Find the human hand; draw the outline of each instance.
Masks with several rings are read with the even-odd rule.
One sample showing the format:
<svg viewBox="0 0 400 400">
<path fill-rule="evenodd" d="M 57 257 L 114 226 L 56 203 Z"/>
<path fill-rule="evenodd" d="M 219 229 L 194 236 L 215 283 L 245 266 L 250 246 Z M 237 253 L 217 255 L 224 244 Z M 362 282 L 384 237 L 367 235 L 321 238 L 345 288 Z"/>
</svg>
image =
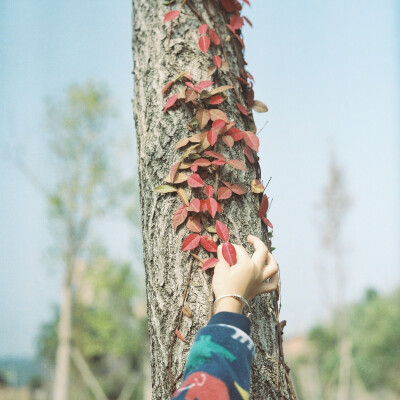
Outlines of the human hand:
<svg viewBox="0 0 400 400">
<path fill-rule="evenodd" d="M 231 267 L 222 255 L 222 246 L 219 246 L 217 254 L 219 261 L 215 266 L 212 284 L 212 288 L 216 298 L 228 294 L 238 294 L 245 298 L 248 302 L 253 299 L 256 295 L 273 291 L 277 288 L 279 278 L 278 271 L 278 266 L 274 257 L 268 250 L 264 243 L 257 237 L 249 235 L 247 241 L 254 246 L 255 252 L 251 258 L 243 246 L 234 244 L 237 255 L 237 263 Z M 225 297 L 218 301 L 216 305 L 216 312 L 227 311 L 241 313 L 245 304 L 236 298 L 230 297 Z M 265 281 L 270 278 L 268 282 Z"/>
</svg>

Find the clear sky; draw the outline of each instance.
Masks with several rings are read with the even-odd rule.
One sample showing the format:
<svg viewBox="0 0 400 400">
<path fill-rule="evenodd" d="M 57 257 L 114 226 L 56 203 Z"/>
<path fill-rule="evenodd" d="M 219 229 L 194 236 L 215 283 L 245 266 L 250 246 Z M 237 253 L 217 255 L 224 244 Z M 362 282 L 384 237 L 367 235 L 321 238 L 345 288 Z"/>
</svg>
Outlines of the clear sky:
<svg viewBox="0 0 400 400">
<path fill-rule="evenodd" d="M 400 237 L 399 82 L 399 9 L 395 1 L 349 0 L 326 1 L 310 0 L 263 1 L 253 0 L 252 7 L 244 13 L 253 21 L 254 29 L 244 29 L 248 68 L 255 78 L 255 97 L 269 105 L 269 113 L 256 115 L 258 127 L 269 121 L 261 134 L 261 164 L 264 179 L 273 176 L 267 193 L 274 199 L 270 215 L 275 227 L 276 255 L 281 266 L 283 291 L 282 318 L 288 319 L 287 334 L 303 332 L 326 314 L 325 295 L 320 289 L 317 267 L 325 259 L 320 247 L 315 206 L 321 197 L 327 174 L 329 152 L 333 149 L 345 173 L 348 191 L 354 204 L 344 224 L 345 264 L 349 289 L 346 296 L 350 300 L 359 299 L 366 287 L 373 286 L 384 292 L 400 284 L 399 241 Z M 70 83 L 82 83 L 90 79 L 107 83 L 118 105 L 124 130 L 134 133 L 131 111 L 132 86 L 131 7 L 128 1 L 66 1 L 23 0 L 16 2 L 0 0 L 0 356 L 33 354 L 35 336 L 40 323 L 50 317 L 51 305 L 58 300 L 59 279 L 58 266 L 51 264 L 45 254 L 51 243 L 46 216 L 46 206 L 42 195 L 10 161 L 6 154 L 17 151 L 23 155 L 32 170 L 45 182 L 51 180 L 43 135 L 44 101 L 46 97 L 58 97 Z M 128 246 L 113 244 L 114 248 L 122 251 Z"/>
</svg>

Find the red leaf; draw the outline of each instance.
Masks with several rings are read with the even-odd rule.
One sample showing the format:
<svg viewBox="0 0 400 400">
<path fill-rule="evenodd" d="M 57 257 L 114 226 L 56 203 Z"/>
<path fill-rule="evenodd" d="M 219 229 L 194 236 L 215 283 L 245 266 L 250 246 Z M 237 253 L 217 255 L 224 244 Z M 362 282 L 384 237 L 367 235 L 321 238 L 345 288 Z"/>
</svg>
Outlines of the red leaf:
<svg viewBox="0 0 400 400">
<path fill-rule="evenodd" d="M 243 137 L 245 142 L 251 149 L 256 151 L 257 153 L 259 150 L 259 146 L 260 142 L 258 136 L 252 132 L 250 131 L 244 131 L 243 133 Z"/>
<path fill-rule="evenodd" d="M 187 342 L 183 337 L 178 329 L 176 329 L 175 332 L 176 335 L 182 342 L 187 343 Z"/>
<path fill-rule="evenodd" d="M 201 233 L 202 228 L 201 230 L 200 216 L 197 215 L 189 217 L 186 225 L 189 230 L 193 232 L 200 233 Z"/>
<path fill-rule="evenodd" d="M 211 146 L 213 146 L 216 142 L 218 138 L 218 132 L 214 129 L 212 129 L 208 131 L 207 135 L 207 139 Z"/>
<path fill-rule="evenodd" d="M 175 232 L 177 228 L 177 227 L 185 221 L 188 214 L 185 204 L 181 204 L 177 209 L 173 216 L 173 225 Z"/>
<path fill-rule="evenodd" d="M 258 217 L 260 217 L 260 218 L 265 216 L 268 209 L 268 203 L 269 205 L 268 198 L 266 195 L 263 195 L 260 205 L 260 207 L 258 213 Z"/>
<path fill-rule="evenodd" d="M 221 182 L 224 184 L 229 188 L 233 187 L 232 186 L 229 182 L 223 181 Z"/>
<path fill-rule="evenodd" d="M 229 239 L 229 231 L 226 225 L 220 221 L 216 221 L 216 231 L 219 237 L 225 242 L 227 242 Z"/>
<path fill-rule="evenodd" d="M 222 140 L 228 147 L 232 148 L 234 144 L 234 139 L 229 135 L 224 135 L 226 136 L 222 136 Z"/>
<path fill-rule="evenodd" d="M 204 182 L 203 181 L 199 175 L 195 173 L 194 173 L 190 175 L 187 180 L 188 185 L 194 188 L 198 187 L 202 187 L 204 186 Z"/>
<path fill-rule="evenodd" d="M 246 171 L 247 170 L 245 164 L 242 162 L 238 160 L 227 160 L 228 165 L 229 165 L 234 168 L 244 171 Z"/>
<path fill-rule="evenodd" d="M 204 158 L 199 158 L 201 159 L 197 159 L 193 164 L 191 168 L 191 170 L 194 165 L 196 167 L 196 171 L 198 166 L 205 167 L 212 165 L 210 164 L 212 163 L 208 160 Z"/>
<path fill-rule="evenodd" d="M 171 21 L 176 18 L 180 15 L 180 11 L 178 10 L 172 10 L 168 12 L 167 12 L 164 17 L 163 22 L 164 23 Z"/>
<path fill-rule="evenodd" d="M 175 163 L 172 168 L 169 175 L 170 179 L 173 184 L 174 180 L 176 173 L 177 172 L 180 165 L 180 161 L 179 161 Z"/>
<path fill-rule="evenodd" d="M 235 6 L 233 0 L 221 0 L 222 5 L 224 9 L 228 12 L 232 12 L 235 11 Z"/>
<path fill-rule="evenodd" d="M 207 36 L 203 36 L 199 39 L 198 43 L 201 50 L 205 53 L 207 53 L 208 50 L 210 45 L 210 40 Z"/>
<path fill-rule="evenodd" d="M 251 21 L 245 16 L 243 16 L 243 18 L 252 28 L 253 26 L 253 25 Z"/>
<path fill-rule="evenodd" d="M 202 199 L 201 201 L 200 199 L 200 203 L 201 211 L 203 212 L 207 211 L 207 206 L 206 201 L 207 201 L 206 199 Z"/>
<path fill-rule="evenodd" d="M 219 45 L 220 43 L 220 39 L 216 32 L 212 29 L 210 28 L 209 32 L 209 36 L 211 40 L 211 42 L 215 45 Z"/>
<path fill-rule="evenodd" d="M 247 188 L 241 185 L 237 184 L 233 184 L 230 188 L 231 188 L 232 192 L 239 195 L 243 195 L 243 194 L 247 193 Z"/>
<path fill-rule="evenodd" d="M 166 110 L 174 105 L 178 98 L 178 94 L 175 94 L 171 96 L 170 97 L 167 101 L 164 108 L 164 112 L 166 112 Z"/>
<path fill-rule="evenodd" d="M 220 187 L 218 190 L 218 200 L 221 200 L 230 198 L 232 195 L 232 190 L 226 187 Z"/>
<path fill-rule="evenodd" d="M 233 127 L 229 129 L 227 133 L 230 135 L 231 135 L 235 142 L 241 140 L 243 137 L 243 131 L 240 130 L 240 129 Z"/>
<path fill-rule="evenodd" d="M 221 60 L 220 56 L 216 55 L 213 57 L 213 61 L 215 65 L 219 68 L 220 68 L 222 64 L 222 60 Z"/>
<path fill-rule="evenodd" d="M 209 104 L 212 105 L 216 105 L 221 104 L 224 100 L 224 98 L 220 95 L 215 95 L 209 99 Z"/>
<path fill-rule="evenodd" d="M 208 150 L 210 151 L 205 151 L 204 154 L 205 154 L 218 159 L 226 160 L 224 156 L 220 153 L 215 151 Z"/>
<path fill-rule="evenodd" d="M 247 146 L 245 146 L 244 151 L 244 153 L 246 157 L 250 163 L 255 163 L 254 155 L 253 154 L 251 149 Z"/>
<path fill-rule="evenodd" d="M 221 204 L 216 201 L 217 205 L 217 211 L 220 213 L 222 213 L 222 208 Z"/>
<path fill-rule="evenodd" d="M 202 235 L 200 239 L 200 243 L 201 245 L 206 251 L 211 252 L 217 252 L 217 244 L 213 241 L 211 237 L 206 235 Z"/>
<path fill-rule="evenodd" d="M 208 25 L 207 24 L 203 24 L 201 25 L 200 25 L 198 29 L 200 34 L 201 35 L 205 35 L 208 29 Z"/>
<path fill-rule="evenodd" d="M 195 198 L 191 200 L 189 204 L 191 210 L 190 211 L 200 212 L 201 210 L 201 205 L 200 200 L 201 199 Z"/>
<path fill-rule="evenodd" d="M 186 91 L 185 96 L 186 100 L 185 101 L 186 103 L 190 101 L 193 101 L 198 98 L 198 94 L 194 89 L 190 89 Z"/>
<path fill-rule="evenodd" d="M 241 45 L 241 46 L 244 50 L 245 46 L 245 45 L 241 37 L 237 34 L 235 34 L 235 36 L 239 41 Z"/>
<path fill-rule="evenodd" d="M 184 240 L 182 244 L 182 251 L 186 251 L 191 250 L 197 248 L 200 242 L 200 235 L 193 233 L 194 234 L 189 234 Z"/>
<path fill-rule="evenodd" d="M 215 266 L 219 261 L 217 258 L 210 258 L 203 263 L 202 267 L 202 271 L 204 271 Z"/>
<path fill-rule="evenodd" d="M 225 165 L 226 163 L 226 161 L 221 159 L 215 159 L 217 160 L 213 160 L 212 163 L 214 165 Z"/>
<path fill-rule="evenodd" d="M 211 185 L 207 185 L 205 189 L 205 191 L 208 197 L 210 197 L 214 194 L 214 190 L 212 186 Z"/>
<path fill-rule="evenodd" d="M 229 24 L 226 24 L 226 25 L 230 31 L 234 34 L 236 33 L 234 27 Z"/>
<path fill-rule="evenodd" d="M 207 197 L 206 203 L 207 209 L 211 216 L 214 218 L 218 208 L 218 204 L 217 202 L 214 198 L 210 197 L 208 199 Z"/>
<path fill-rule="evenodd" d="M 196 90 L 196 88 L 199 89 L 205 89 L 213 85 L 214 83 L 213 81 L 205 80 L 207 81 L 202 81 L 198 83 L 195 87 Z"/>
<path fill-rule="evenodd" d="M 231 266 L 235 265 L 236 261 L 236 251 L 234 247 L 231 243 L 227 242 L 222 245 L 222 254 L 224 258 L 228 263 Z"/>
<path fill-rule="evenodd" d="M 273 230 L 273 224 L 265 217 L 263 217 L 261 218 L 264 223 L 265 224 Z"/>
<path fill-rule="evenodd" d="M 248 116 L 248 113 L 246 109 L 241 103 L 238 103 L 236 104 L 238 108 L 243 115 Z"/>
<path fill-rule="evenodd" d="M 243 18 L 239 15 L 235 14 L 237 15 L 232 16 L 230 20 L 230 25 L 236 30 L 240 29 L 244 24 Z"/>
<path fill-rule="evenodd" d="M 194 86 L 192 82 L 188 81 L 184 83 L 186 84 L 185 85 L 189 87 L 190 88 L 194 89 Z"/>
<path fill-rule="evenodd" d="M 221 119 L 219 119 L 215 120 L 212 124 L 212 128 L 216 130 L 219 130 L 224 127 L 226 123 L 225 122 L 225 121 Z"/>
<path fill-rule="evenodd" d="M 250 4 L 249 0 L 243 0 L 244 2 L 245 3 L 250 6 Z"/>
<path fill-rule="evenodd" d="M 174 82 L 175 81 L 169 81 L 163 88 L 161 92 L 163 94 L 165 93 Z"/>
</svg>

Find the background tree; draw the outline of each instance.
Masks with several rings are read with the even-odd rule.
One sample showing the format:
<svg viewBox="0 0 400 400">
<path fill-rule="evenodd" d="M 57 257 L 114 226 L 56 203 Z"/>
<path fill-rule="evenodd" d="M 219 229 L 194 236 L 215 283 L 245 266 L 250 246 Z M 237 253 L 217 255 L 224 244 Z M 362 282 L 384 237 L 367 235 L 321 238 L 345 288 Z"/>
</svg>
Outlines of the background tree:
<svg viewBox="0 0 400 400">
<path fill-rule="evenodd" d="M 211 96 L 203 91 L 196 102 L 196 90 L 185 91 L 191 84 L 212 79 L 216 87 L 230 84 L 234 89 L 224 91 L 220 108 L 239 130 L 255 132 L 255 125 L 247 105 L 266 107 L 253 101 L 251 77 L 245 70 L 240 29 L 244 20 L 238 13 L 242 5 L 237 0 L 213 1 L 182 1 L 181 6 L 173 1 L 167 1 L 163 4 L 174 4 L 175 12 L 164 17 L 174 21 L 163 24 L 164 15 L 172 8 L 162 6 L 160 0 L 133 0 L 133 44 L 135 88 L 134 111 L 136 127 L 146 281 L 151 357 L 153 399 L 168 399 L 182 376 L 186 357 L 195 334 L 207 321 L 211 313 L 212 295 L 210 290 L 211 274 L 202 272 L 198 262 L 193 262 L 193 256 L 182 252 L 182 241 L 189 231 L 184 227 L 174 232 L 171 219 L 180 203 L 175 193 L 161 196 L 153 191 L 168 175 L 174 163 L 185 158 L 173 148 L 178 141 L 204 129 L 198 110 L 200 104 L 207 109 L 211 106 L 204 99 Z M 251 390 L 253 399 L 277 399 L 294 397 L 285 367 L 280 340 L 283 324 L 279 324 L 279 313 L 276 294 L 259 296 L 253 301 L 252 320 L 252 337 L 256 346 L 256 354 L 253 366 Z M 245 185 L 248 189 L 246 194 L 235 196 L 224 203 L 223 213 L 218 218 L 228 226 L 232 241 L 246 245 L 246 236 L 251 233 L 265 239 L 265 229 L 257 215 L 262 195 L 250 193 L 250 181 L 261 178 L 257 157 L 251 149 L 249 158 L 256 158 L 251 162 L 246 162 L 246 173 L 228 166 L 223 169 L 213 168 L 205 182 L 214 187 L 216 194 L 221 185 L 221 180 Z M 227 158 L 244 161 L 243 145 L 230 147 L 233 139 L 225 138 L 228 145 L 217 140 L 212 150 L 222 151 Z M 172 85 L 179 95 L 172 95 L 167 103 L 160 90 L 167 91 Z M 176 342 L 175 332 L 178 327 L 188 343 Z M 192 162 L 201 155 L 187 149 Z M 180 192 L 181 197 L 200 193 L 198 189 L 190 192 Z M 176 103 L 180 105 L 170 112 L 161 112 Z M 203 258 L 210 257 L 201 249 L 197 257 Z M 208 27 L 213 46 L 209 47 Z M 185 304 L 187 315 L 183 315 L 182 304 Z M 186 87 L 182 79 L 188 79 Z"/>
</svg>

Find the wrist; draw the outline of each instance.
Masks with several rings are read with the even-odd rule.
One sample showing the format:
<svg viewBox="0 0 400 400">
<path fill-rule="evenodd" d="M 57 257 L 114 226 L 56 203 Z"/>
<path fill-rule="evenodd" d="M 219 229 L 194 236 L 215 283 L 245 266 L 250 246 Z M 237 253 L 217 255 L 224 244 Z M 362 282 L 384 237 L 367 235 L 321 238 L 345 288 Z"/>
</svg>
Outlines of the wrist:
<svg viewBox="0 0 400 400">
<path fill-rule="evenodd" d="M 244 306 L 243 302 L 241 300 L 234 297 L 225 297 L 217 301 L 215 305 L 215 313 L 226 311 L 227 312 L 232 312 L 241 314 L 243 310 Z"/>
</svg>

